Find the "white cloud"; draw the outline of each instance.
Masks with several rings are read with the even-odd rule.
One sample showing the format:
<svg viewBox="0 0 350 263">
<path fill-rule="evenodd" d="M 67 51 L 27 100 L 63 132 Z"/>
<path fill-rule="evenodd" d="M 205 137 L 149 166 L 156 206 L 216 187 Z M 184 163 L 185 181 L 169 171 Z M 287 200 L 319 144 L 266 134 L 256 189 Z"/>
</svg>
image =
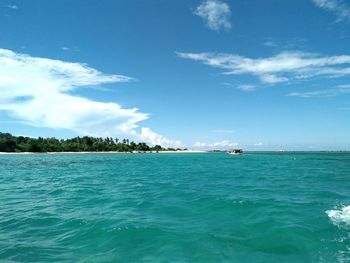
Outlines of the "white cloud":
<svg viewBox="0 0 350 263">
<path fill-rule="evenodd" d="M 263 58 L 250 58 L 232 54 L 202 53 L 189 53 L 177 52 L 178 57 L 189 59 L 203 63 L 207 65 L 225 70 L 224 74 L 231 75 L 235 75 L 248 74 L 256 76 L 264 83 L 268 84 L 272 84 L 291 81 L 293 80 L 308 79 L 318 76 L 329 77 L 339 77 L 347 75 L 350 75 L 350 55 L 328 56 L 321 56 L 317 54 L 301 52 L 293 52 L 285 51 L 271 57 Z"/>
<path fill-rule="evenodd" d="M 0 49 L 0 111 L 7 111 L 12 117 L 32 126 L 71 130 L 81 135 L 104 136 L 129 136 L 152 143 L 165 142 L 165 137 L 150 136 L 147 132 L 137 132 L 138 123 L 148 119 L 148 114 L 140 112 L 137 108 L 124 108 L 113 102 L 100 102 L 72 94 L 76 89 L 91 86 L 96 86 L 108 83 L 129 82 L 132 78 L 121 75 L 110 75 L 102 73 L 84 64 L 67 62 L 37 57 L 16 53 L 10 50 Z"/>
<path fill-rule="evenodd" d="M 221 1 L 217 0 L 205 0 L 198 6 L 194 12 L 194 14 L 200 16 L 206 23 L 209 28 L 216 31 L 222 29 L 220 28 L 229 29 L 232 27 L 230 21 L 229 21 L 231 14 L 230 8 L 229 5 Z"/>
<path fill-rule="evenodd" d="M 251 92 L 256 90 L 256 86 L 254 85 L 245 84 L 241 85 L 234 85 L 230 83 L 226 82 L 222 83 L 222 85 L 223 85 L 236 88 L 242 91 L 247 92 Z"/>
<path fill-rule="evenodd" d="M 60 49 L 64 51 L 79 51 L 79 48 L 75 47 L 62 46 Z"/>
<path fill-rule="evenodd" d="M 211 144 L 211 146 L 216 147 L 231 147 L 238 146 L 238 143 L 229 141 L 227 140 L 223 140 L 225 141 L 222 141 Z"/>
<path fill-rule="evenodd" d="M 303 38 L 297 37 L 291 37 L 284 39 L 279 38 L 275 38 L 267 37 L 269 38 L 265 38 L 265 42 L 261 43 L 266 47 L 282 50 L 295 49 L 305 48 L 307 43 L 307 40 Z"/>
<path fill-rule="evenodd" d="M 350 93 L 350 85 L 340 85 L 335 88 L 320 90 L 305 92 L 297 92 L 289 93 L 288 96 L 300 97 L 304 98 L 323 97 L 333 97 L 348 93 Z"/>
<path fill-rule="evenodd" d="M 239 88 L 237 89 L 239 89 L 245 92 L 251 92 L 256 90 L 256 87 L 253 85 L 241 85 L 237 87 Z"/>
<path fill-rule="evenodd" d="M 350 21 L 350 9 L 349 5 L 345 4 L 342 0 L 312 0 L 313 2 L 317 7 L 325 9 L 332 12 L 336 14 L 338 22 L 339 21 L 346 20 Z"/>
<path fill-rule="evenodd" d="M 287 79 L 289 78 L 280 76 L 269 74 L 265 74 L 260 76 L 261 81 L 265 82 L 263 83 L 273 84 L 277 83 L 286 82 L 289 80 Z"/>
<path fill-rule="evenodd" d="M 275 42 L 270 40 L 269 41 L 265 41 L 263 44 L 264 46 L 269 47 L 276 47 L 279 45 Z"/>
<path fill-rule="evenodd" d="M 211 143 L 197 142 L 193 145 L 193 146 L 197 148 L 210 149 L 226 149 L 230 147 L 235 147 L 239 145 L 238 143 L 229 141 L 227 140 L 223 140 L 223 141 Z"/>
<path fill-rule="evenodd" d="M 205 143 L 201 142 L 197 142 L 192 146 L 197 147 L 205 147 L 208 145 Z"/>
<path fill-rule="evenodd" d="M 155 145 L 160 145 L 164 147 L 181 147 L 182 145 L 180 141 L 178 141 L 170 140 L 161 135 L 158 134 L 154 132 L 149 128 L 147 128 L 143 127 L 142 129 L 141 127 L 141 138 L 148 141 Z"/>
<path fill-rule="evenodd" d="M 18 6 L 16 5 L 8 5 L 7 7 L 11 9 L 15 9 L 13 10 L 18 9 Z"/>
</svg>

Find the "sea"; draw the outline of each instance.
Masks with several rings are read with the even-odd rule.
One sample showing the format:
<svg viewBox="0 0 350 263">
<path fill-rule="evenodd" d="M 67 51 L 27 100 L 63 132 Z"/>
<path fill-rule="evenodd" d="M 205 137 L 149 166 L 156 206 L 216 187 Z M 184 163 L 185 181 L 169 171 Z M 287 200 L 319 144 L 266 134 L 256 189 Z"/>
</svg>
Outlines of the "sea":
<svg viewBox="0 0 350 263">
<path fill-rule="evenodd" d="M 48 154 L 0 155 L 0 262 L 8 263 L 19 262 L 156 262 L 240 262 L 244 263 L 267 262 L 325 262 L 329 263 L 350 262 L 350 152 L 248 152 L 242 155 L 231 155 L 224 153 L 112 154 Z"/>
</svg>

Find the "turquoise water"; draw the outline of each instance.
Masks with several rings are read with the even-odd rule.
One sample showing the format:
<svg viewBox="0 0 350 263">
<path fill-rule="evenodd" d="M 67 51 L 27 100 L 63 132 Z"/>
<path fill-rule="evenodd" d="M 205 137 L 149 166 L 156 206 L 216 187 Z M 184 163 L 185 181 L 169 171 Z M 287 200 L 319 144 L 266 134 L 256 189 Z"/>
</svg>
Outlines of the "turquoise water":
<svg viewBox="0 0 350 263">
<path fill-rule="evenodd" d="M 0 155 L 0 262 L 270 262 L 350 262 L 350 162 L 350 153 L 249 153 L 239 156 L 224 154 L 124 154 Z"/>
</svg>

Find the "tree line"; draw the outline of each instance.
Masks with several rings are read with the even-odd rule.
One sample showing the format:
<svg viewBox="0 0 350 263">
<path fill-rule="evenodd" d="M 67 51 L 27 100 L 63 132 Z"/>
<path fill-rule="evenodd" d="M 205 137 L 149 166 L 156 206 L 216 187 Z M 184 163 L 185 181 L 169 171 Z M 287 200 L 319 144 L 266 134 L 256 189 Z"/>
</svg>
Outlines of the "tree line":
<svg viewBox="0 0 350 263">
<path fill-rule="evenodd" d="M 71 138 L 72 139 L 57 139 L 53 137 L 47 138 L 37 137 L 39 138 L 33 138 L 21 136 L 14 136 L 9 133 L 0 133 L 0 152 L 90 152 L 108 151 L 125 152 L 141 151 L 140 152 L 152 151 L 156 152 L 161 151 L 167 151 L 180 150 L 182 149 L 164 148 L 161 145 L 149 146 L 144 142 L 136 143 L 127 139 L 121 139 L 108 137 L 104 138 L 97 138 L 88 136 Z"/>
</svg>

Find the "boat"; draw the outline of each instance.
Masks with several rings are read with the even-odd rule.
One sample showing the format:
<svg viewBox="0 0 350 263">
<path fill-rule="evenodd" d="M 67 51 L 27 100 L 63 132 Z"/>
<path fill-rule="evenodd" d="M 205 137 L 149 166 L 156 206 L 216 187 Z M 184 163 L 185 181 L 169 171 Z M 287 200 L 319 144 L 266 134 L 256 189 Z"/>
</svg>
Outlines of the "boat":
<svg viewBox="0 0 350 263">
<path fill-rule="evenodd" d="M 228 150 L 228 154 L 236 155 L 243 154 L 243 150 L 241 149 L 234 149 L 229 151 Z"/>
</svg>

